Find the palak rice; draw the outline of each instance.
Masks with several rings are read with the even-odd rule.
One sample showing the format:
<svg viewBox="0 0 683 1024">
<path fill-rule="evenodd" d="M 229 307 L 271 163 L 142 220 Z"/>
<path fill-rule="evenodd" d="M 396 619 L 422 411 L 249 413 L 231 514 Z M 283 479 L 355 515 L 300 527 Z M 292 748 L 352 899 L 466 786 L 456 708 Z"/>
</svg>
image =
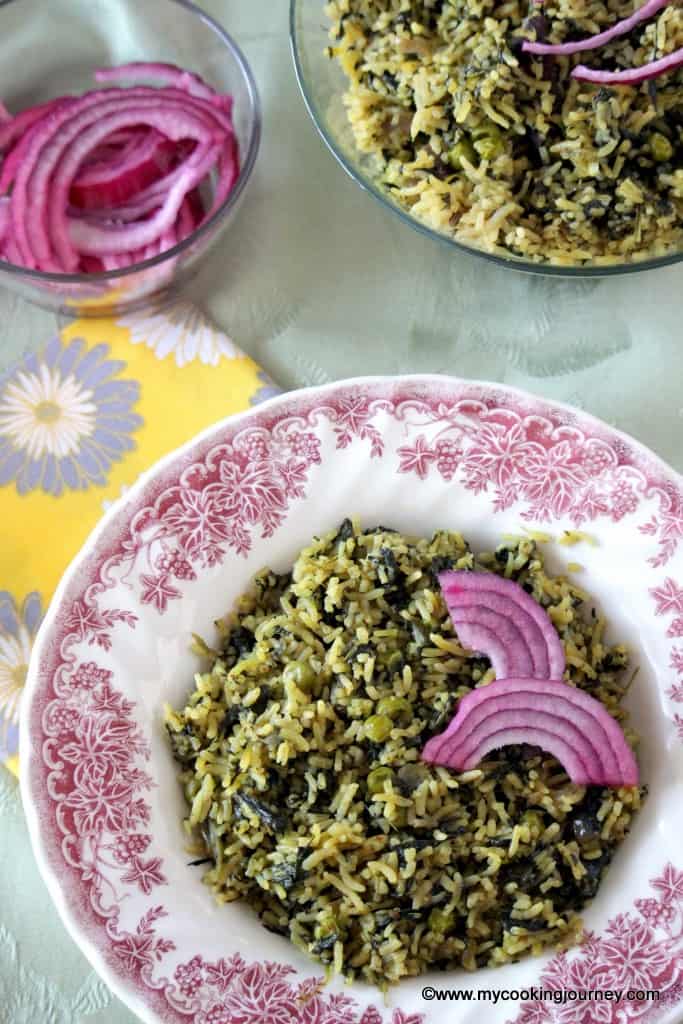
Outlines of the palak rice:
<svg viewBox="0 0 683 1024">
<path fill-rule="evenodd" d="M 198 853 L 212 862 L 203 879 L 220 901 L 244 900 L 265 925 L 332 970 L 382 987 L 427 970 L 502 964 L 549 947 L 566 947 L 579 940 L 582 928 L 578 912 L 593 896 L 640 803 L 642 790 L 574 786 L 556 760 L 532 747 L 510 747 L 491 755 L 475 770 L 461 774 L 419 761 L 424 742 L 447 726 L 461 697 L 494 677 L 487 660 L 463 651 L 452 629 L 435 575 L 444 568 L 486 568 L 519 582 L 546 609 L 565 645 L 567 682 L 591 693 L 621 722 L 629 743 L 637 741 L 620 703 L 625 691 L 626 649 L 605 642 L 605 626 L 586 593 L 562 577 L 549 577 L 534 539 L 509 540 L 492 554 L 474 557 L 460 534 L 440 530 L 429 540 L 408 538 L 384 527 L 366 530 L 350 520 L 300 553 L 287 575 L 265 570 L 219 628 L 220 641 L 215 652 L 199 644 L 209 661 L 182 711 L 167 709 L 166 724 L 189 809 L 185 825 Z"/>
<path fill-rule="evenodd" d="M 399 205 L 430 227 L 486 251 L 560 265 L 620 263 L 683 250 L 683 71 L 672 72 L 638 86 L 599 87 L 570 79 L 571 68 L 582 61 L 612 71 L 641 65 L 683 47 L 683 8 L 675 2 L 629 34 L 587 55 L 534 57 L 520 50 L 524 40 L 563 43 L 593 35 L 634 11 L 634 0 L 468 0 L 333 0 L 325 6 L 332 23 L 329 56 L 338 61 L 349 82 L 344 98 L 357 147 L 371 162 L 370 172 Z"/>
</svg>

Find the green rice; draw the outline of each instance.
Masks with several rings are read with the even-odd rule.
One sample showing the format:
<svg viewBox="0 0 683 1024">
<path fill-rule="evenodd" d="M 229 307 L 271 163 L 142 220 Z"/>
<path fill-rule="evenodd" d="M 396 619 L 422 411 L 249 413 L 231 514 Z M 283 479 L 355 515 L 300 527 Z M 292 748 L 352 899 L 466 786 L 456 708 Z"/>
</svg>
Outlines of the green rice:
<svg viewBox="0 0 683 1024">
<path fill-rule="evenodd" d="M 580 62 L 615 70 L 644 64 L 683 46 L 683 9 L 675 3 L 606 47 L 569 57 L 533 57 L 520 51 L 524 39 L 558 43 L 590 36 L 633 12 L 634 0 L 548 0 L 539 7 L 531 0 L 334 0 L 325 6 L 332 23 L 329 56 L 338 61 L 350 83 L 344 97 L 357 148 L 370 165 L 369 172 L 397 203 L 425 224 L 463 243 L 490 252 L 560 265 L 621 263 L 683 250 L 683 72 L 672 72 L 638 86 L 599 87 L 570 79 L 571 68 Z"/>
<path fill-rule="evenodd" d="M 435 576 L 442 568 L 486 568 L 518 581 L 546 608 L 563 641 L 567 659 L 566 681 L 593 694 L 622 724 L 629 742 L 636 743 L 620 703 L 625 690 L 626 650 L 606 643 L 603 623 L 585 592 L 562 577 L 549 577 L 534 539 L 517 539 L 475 559 L 460 534 L 440 530 L 429 540 L 408 538 L 383 527 L 365 531 L 346 519 L 339 530 L 315 541 L 298 556 L 290 574 L 263 571 L 220 628 L 217 651 L 199 644 L 209 661 L 182 711 L 167 709 L 166 724 L 189 810 L 185 825 L 198 853 L 212 862 L 203 879 L 220 901 L 244 900 L 268 929 L 283 935 L 330 970 L 383 986 L 428 970 L 501 964 L 548 947 L 567 947 L 581 938 L 580 909 L 592 898 L 642 799 L 639 789 L 586 788 L 572 784 L 558 762 L 534 748 L 510 747 L 491 755 L 475 770 L 460 774 L 419 761 L 426 739 L 445 729 L 461 696 L 494 678 L 487 660 L 464 651 L 454 634 Z"/>
</svg>

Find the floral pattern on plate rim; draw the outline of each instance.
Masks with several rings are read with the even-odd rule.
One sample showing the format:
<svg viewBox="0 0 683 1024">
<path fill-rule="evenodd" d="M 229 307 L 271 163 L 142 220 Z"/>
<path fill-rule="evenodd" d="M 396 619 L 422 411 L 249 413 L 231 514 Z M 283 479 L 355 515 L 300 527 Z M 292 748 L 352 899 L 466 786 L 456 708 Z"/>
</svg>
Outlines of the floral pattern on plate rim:
<svg viewBox="0 0 683 1024">
<path fill-rule="evenodd" d="M 141 765 L 150 753 L 132 718 L 133 705 L 117 693 L 109 674 L 94 661 L 80 662 L 71 649 L 78 641 L 107 652 L 118 624 L 135 629 L 135 616 L 130 611 L 100 608 L 101 597 L 114 586 L 113 568 L 124 566 L 129 577 L 139 556 L 146 559 L 150 580 L 141 572 L 139 600 L 163 612 L 196 567 L 220 563 L 228 548 L 245 555 L 258 526 L 266 537 L 284 522 L 292 500 L 304 496 L 311 469 L 322 461 L 315 426 L 322 420 L 331 423 L 338 451 L 360 441 L 373 459 L 386 454 L 379 418 L 382 413 L 403 422 L 407 441 L 395 451 L 396 471 L 423 478 L 433 467 L 446 482 L 460 472 L 466 488 L 493 492 L 493 510 L 524 502 L 523 515 L 548 520 L 567 516 L 577 525 L 602 515 L 617 520 L 637 512 L 642 497 L 657 498 L 660 515 L 639 527 L 660 545 L 648 561 L 655 574 L 674 554 L 681 532 L 683 493 L 656 459 L 591 419 L 587 432 L 578 425 L 584 417 L 498 387 L 432 382 L 426 385 L 340 384 L 309 396 L 291 397 L 249 415 L 220 428 L 221 444 L 212 444 L 216 430 L 187 449 L 179 479 L 174 458 L 138 493 L 137 510 L 127 526 L 119 518 L 115 541 L 94 546 L 98 553 L 69 585 L 70 611 L 57 622 L 39 668 L 40 699 L 34 698 L 30 709 L 31 735 L 43 737 L 41 763 L 32 755 L 29 784 L 44 822 L 41 839 L 47 859 L 57 876 L 72 868 L 68 882 L 72 894 L 87 895 L 90 911 L 78 924 L 96 948 L 116 957 L 119 981 L 141 993 L 148 1003 L 194 1024 L 232 1024 L 233 1020 L 259 1019 L 266 1024 L 376 1024 L 383 1015 L 372 1005 L 362 1012 L 351 998 L 321 994 L 318 979 L 291 980 L 292 967 L 267 962 L 245 965 L 239 958 L 208 964 L 198 955 L 176 968 L 173 979 L 154 977 L 151 971 L 175 946 L 156 929 L 166 912 L 162 904 L 150 905 L 133 932 L 119 929 L 120 904 L 126 886 L 163 900 L 163 862 L 148 850 L 148 807 L 142 794 L 153 783 Z M 648 929 L 647 939 L 663 951 L 672 940 L 669 900 L 645 898 L 636 901 L 642 920 L 619 914 L 601 938 L 592 937 L 575 958 L 554 957 L 547 966 L 548 976 L 559 977 L 566 964 L 584 963 L 628 928 Z M 667 576 L 660 585 L 650 588 L 656 615 L 673 616 L 666 635 L 677 637 L 683 590 Z M 102 866 L 116 867 L 121 886 L 109 903 L 103 897 Z M 392 1024 L 418 1024 L 424 1015 L 394 1011 Z M 522 1005 L 519 1024 L 532 1024 L 537 1008 Z M 680 868 L 667 864 L 655 887 L 672 872 L 683 879 Z M 259 1001 L 262 989 L 273 991 L 272 1009 Z M 671 666 L 681 673 L 681 651 L 674 647 Z M 668 691 L 672 701 L 683 700 L 683 686 Z M 428 395 L 458 391 L 458 401 Z M 654 933 L 654 909 L 666 939 Z M 215 513 L 221 513 L 228 524 L 217 530 Z M 60 759 L 56 758 L 55 736 L 60 736 Z"/>
<path fill-rule="evenodd" d="M 566 516 L 578 528 L 603 516 L 617 522 L 637 511 L 642 497 L 658 497 L 659 511 L 638 528 L 657 540 L 649 561 L 655 569 L 668 563 L 683 540 L 683 499 L 673 486 L 654 480 L 628 459 L 624 442 L 586 434 L 573 423 L 554 423 L 551 418 L 490 405 L 470 398 L 432 406 L 425 400 L 407 400 L 390 407 L 386 400 L 352 396 L 317 411 L 332 422 L 338 450 L 347 448 L 355 439 L 367 442 L 371 459 L 384 455 L 384 440 L 375 420 L 383 413 L 396 416 L 414 436 L 397 448 L 398 472 L 425 479 L 433 469 L 447 484 L 457 477 L 468 491 L 491 493 L 494 513 L 522 503 L 521 518 L 531 522 L 549 522 Z M 271 536 L 289 511 L 290 500 L 303 497 L 311 468 L 320 462 L 320 442 L 311 428 L 310 416 L 306 425 L 293 416 L 276 424 L 271 431 L 260 426 L 239 431 L 230 443 L 218 445 L 184 472 L 179 486 L 169 488 L 135 517 L 125 548 L 132 564 L 144 547 L 149 570 L 142 576 L 142 599 L 164 613 L 169 601 L 181 596 L 172 579 L 193 578 L 193 565 L 208 566 L 222 562 L 227 547 L 244 556 L 251 550 L 253 529 L 258 526 L 264 538 Z"/>
<path fill-rule="evenodd" d="M 611 1002 L 554 1002 L 547 998 L 532 998 L 522 1003 L 517 1017 L 507 1024 L 619 1024 L 628 1021 L 653 1019 L 660 1008 L 683 1000 L 683 872 L 668 862 L 660 875 L 649 881 L 656 895 L 636 899 L 635 906 L 639 917 L 630 912 L 620 913 L 610 920 L 602 936 L 587 932 L 585 941 L 577 950 L 560 953 L 553 957 L 542 972 L 538 984 L 545 992 L 562 993 L 573 991 L 592 993 L 620 990 L 624 995 L 630 990 L 643 992 L 644 998 Z M 647 992 L 659 992 L 659 999 L 655 1002 L 644 997 Z"/>
</svg>

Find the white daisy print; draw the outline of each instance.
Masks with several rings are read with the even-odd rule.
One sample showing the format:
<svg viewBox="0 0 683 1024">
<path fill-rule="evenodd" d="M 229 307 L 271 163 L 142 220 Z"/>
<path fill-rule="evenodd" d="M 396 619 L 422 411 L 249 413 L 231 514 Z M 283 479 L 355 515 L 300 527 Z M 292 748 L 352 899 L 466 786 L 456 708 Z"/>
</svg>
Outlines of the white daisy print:
<svg viewBox="0 0 683 1024">
<path fill-rule="evenodd" d="M 47 455 L 63 458 L 76 453 L 80 448 L 81 439 L 92 436 L 95 428 L 97 408 L 92 400 L 92 391 L 86 388 L 72 376 L 62 378 L 59 371 L 42 363 L 35 373 L 20 370 L 14 379 L 8 383 L 0 401 L 0 435 L 12 441 L 16 447 L 24 450 L 30 459 L 39 459 Z"/>
<path fill-rule="evenodd" d="M 84 490 L 92 485 L 105 486 L 109 469 L 136 446 L 131 436 L 142 424 L 142 419 L 132 410 L 140 394 L 139 382 L 119 377 L 126 363 L 108 358 L 109 348 L 104 343 L 89 348 L 81 338 L 64 343 L 55 337 L 41 351 L 27 355 L 0 377 L 0 487 L 14 482 L 19 495 L 39 489 L 57 497 L 69 490 Z"/>
<path fill-rule="evenodd" d="M 241 357 L 243 353 L 226 334 L 216 328 L 202 312 L 186 300 L 177 300 L 168 305 L 127 315 L 118 320 L 119 325 L 131 330 L 131 343 L 144 344 L 155 352 L 157 358 L 163 359 L 173 354 L 178 367 L 182 367 L 197 360 L 206 365 L 217 366 L 222 358 L 233 359 Z"/>
<path fill-rule="evenodd" d="M 26 679 L 31 650 L 42 617 L 41 596 L 36 592 L 31 593 L 19 608 L 12 595 L 5 591 L 0 591 L 0 753 L 3 757 L 16 752 L 20 702 Z"/>
<path fill-rule="evenodd" d="M 26 629 L 22 625 L 18 635 L 14 637 L 0 634 L 0 709 L 7 724 L 18 724 L 19 703 L 26 679 L 30 654 L 30 638 Z"/>
</svg>

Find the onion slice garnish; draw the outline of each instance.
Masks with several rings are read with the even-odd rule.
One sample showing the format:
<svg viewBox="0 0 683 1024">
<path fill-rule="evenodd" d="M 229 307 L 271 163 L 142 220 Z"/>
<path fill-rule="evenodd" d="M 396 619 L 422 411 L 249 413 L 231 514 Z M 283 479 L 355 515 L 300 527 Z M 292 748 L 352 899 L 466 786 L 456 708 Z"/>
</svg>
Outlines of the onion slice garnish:
<svg viewBox="0 0 683 1024">
<path fill-rule="evenodd" d="M 498 679 L 514 676 L 561 680 L 565 669 L 564 649 L 557 632 L 546 611 L 517 583 L 490 573 L 462 571 L 446 571 L 439 574 L 439 581 L 450 616 L 460 641 L 466 646 L 488 657 Z"/>
<path fill-rule="evenodd" d="M 617 22 L 607 30 L 581 40 L 558 44 L 549 44 L 525 40 L 522 46 L 523 51 L 537 55 L 570 55 L 604 46 L 616 38 L 627 34 L 639 23 L 653 16 L 669 4 L 672 0 L 646 0 L 648 1 L 628 17 Z"/>
<path fill-rule="evenodd" d="M 676 70 L 683 66 L 683 46 L 669 54 L 639 67 L 625 69 L 618 71 L 608 71 L 590 68 L 584 65 L 575 66 L 570 76 L 577 80 L 599 85 L 637 85 L 642 82 Z"/>
<path fill-rule="evenodd" d="M 637 763 L 620 727 L 599 701 L 568 684 L 557 685 L 555 681 L 532 679 L 505 679 L 473 690 L 460 701 L 457 713 L 444 733 L 429 740 L 421 754 L 424 761 L 449 767 L 461 772 L 473 769 L 490 751 L 514 744 L 527 744 L 538 747 L 558 758 L 573 782 L 580 785 L 637 786 L 639 779 Z"/>
</svg>

